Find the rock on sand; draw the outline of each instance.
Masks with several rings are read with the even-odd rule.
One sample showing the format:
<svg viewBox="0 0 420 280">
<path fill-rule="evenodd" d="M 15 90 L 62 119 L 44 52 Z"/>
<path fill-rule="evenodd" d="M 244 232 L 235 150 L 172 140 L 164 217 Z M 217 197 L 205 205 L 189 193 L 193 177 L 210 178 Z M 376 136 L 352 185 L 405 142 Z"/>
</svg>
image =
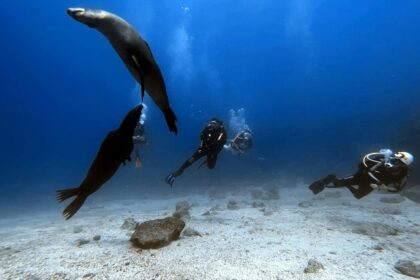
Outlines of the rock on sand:
<svg viewBox="0 0 420 280">
<path fill-rule="evenodd" d="M 168 218 L 152 220 L 144 222 L 138 225 L 132 235 L 130 240 L 134 246 L 144 249 L 154 249 L 163 247 L 169 244 L 174 240 L 177 240 L 185 226 L 185 222 L 178 218 L 174 217 L 168 217 Z"/>
</svg>

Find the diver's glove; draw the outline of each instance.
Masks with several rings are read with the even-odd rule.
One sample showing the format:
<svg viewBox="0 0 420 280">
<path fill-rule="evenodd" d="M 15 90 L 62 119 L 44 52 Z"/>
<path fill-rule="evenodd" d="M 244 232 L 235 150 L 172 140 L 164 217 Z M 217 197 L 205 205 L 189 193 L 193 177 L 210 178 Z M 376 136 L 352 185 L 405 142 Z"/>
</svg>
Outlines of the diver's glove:
<svg viewBox="0 0 420 280">
<path fill-rule="evenodd" d="M 172 187 L 174 182 L 176 178 L 174 175 L 175 174 L 170 173 L 172 174 L 170 174 L 165 178 L 165 182 L 171 186 Z"/>
</svg>

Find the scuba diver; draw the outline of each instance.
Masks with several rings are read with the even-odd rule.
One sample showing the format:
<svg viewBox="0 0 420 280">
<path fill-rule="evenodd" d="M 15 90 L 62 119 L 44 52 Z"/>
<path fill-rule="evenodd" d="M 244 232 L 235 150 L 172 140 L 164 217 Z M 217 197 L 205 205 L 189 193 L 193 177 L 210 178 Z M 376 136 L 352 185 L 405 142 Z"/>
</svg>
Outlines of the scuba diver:
<svg viewBox="0 0 420 280">
<path fill-rule="evenodd" d="M 407 152 L 398 152 L 394 154 L 390 149 L 383 149 L 378 152 L 366 154 L 359 166 L 359 170 L 354 174 L 348 177 L 340 179 L 337 179 L 335 175 L 329 175 L 324 178 L 313 183 L 309 187 L 313 193 L 317 194 L 324 190 L 324 188 L 334 188 L 347 187 L 352 193 L 355 198 L 359 199 L 369 194 L 374 190 L 384 191 L 394 193 L 400 192 L 405 186 L 407 180 L 409 168 L 414 159 L 413 155 Z"/>
<path fill-rule="evenodd" d="M 145 128 L 145 123 L 146 117 L 147 107 L 145 104 L 141 104 L 143 105 L 143 110 L 141 114 L 140 119 L 135 128 L 133 136 L 133 141 L 136 159 L 136 163 L 135 164 L 137 168 L 141 167 L 142 163 L 141 164 L 141 159 L 139 151 L 139 146 L 143 146 L 147 144 L 147 136 Z"/>
<path fill-rule="evenodd" d="M 176 178 L 182 174 L 187 167 L 191 166 L 195 162 L 201 158 L 205 156 L 207 157 L 201 166 L 206 163 L 208 168 L 212 169 L 215 167 L 218 155 L 222 150 L 227 138 L 227 133 L 222 121 L 216 118 L 212 118 L 208 123 L 202 131 L 200 135 L 201 142 L 199 147 L 191 157 L 183 163 L 183 165 L 176 171 L 170 174 L 165 178 L 165 182 L 172 186 Z"/>
<path fill-rule="evenodd" d="M 246 153 L 251 149 L 253 144 L 251 131 L 247 128 L 246 130 L 239 132 L 233 140 L 228 140 L 227 144 L 224 145 L 224 149 L 225 149 L 235 154 L 242 155 Z"/>
</svg>

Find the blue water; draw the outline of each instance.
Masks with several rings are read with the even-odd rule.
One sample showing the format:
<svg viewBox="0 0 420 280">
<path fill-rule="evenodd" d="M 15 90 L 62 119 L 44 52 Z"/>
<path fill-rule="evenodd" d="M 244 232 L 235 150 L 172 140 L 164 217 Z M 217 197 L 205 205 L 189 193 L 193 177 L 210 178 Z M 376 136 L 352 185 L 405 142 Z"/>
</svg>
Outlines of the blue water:
<svg viewBox="0 0 420 280">
<path fill-rule="evenodd" d="M 206 188 L 206 184 L 223 186 L 248 180 L 259 182 L 266 178 L 287 174 L 308 182 L 329 173 L 345 174 L 354 171 L 363 153 L 384 148 L 420 153 L 420 74 L 420 4 L 417 0 L 395 1 L 312 1 L 308 0 L 188 1 L 97 1 L 39 1 L 3 1 L 0 16 L 2 39 L 0 55 L 0 150 L 1 160 L 0 177 L 1 201 L 14 203 L 35 196 L 54 199 L 54 189 L 77 186 L 83 178 L 102 140 L 108 131 L 116 128 L 127 111 L 141 100 L 134 80 L 102 34 L 71 19 L 64 10 L 70 6 L 101 8 L 120 15 L 132 24 L 149 44 L 164 76 L 171 104 L 178 117 L 179 135 L 175 136 L 169 133 L 162 115 L 148 97 L 149 112 L 146 126 L 150 144 L 142 150 L 143 168 L 135 169 L 133 165 L 126 166 L 102 189 L 121 194 L 131 189 L 142 193 L 171 191 L 162 179 L 178 167 L 199 144 L 199 132 L 209 118 L 216 116 L 228 123 L 229 109 L 245 108 L 247 122 L 254 134 L 254 148 L 250 154 L 239 158 L 224 152 L 213 172 L 192 166 L 175 184 L 176 189 Z M 419 183 L 418 168 L 415 162 L 410 184 Z"/>
</svg>

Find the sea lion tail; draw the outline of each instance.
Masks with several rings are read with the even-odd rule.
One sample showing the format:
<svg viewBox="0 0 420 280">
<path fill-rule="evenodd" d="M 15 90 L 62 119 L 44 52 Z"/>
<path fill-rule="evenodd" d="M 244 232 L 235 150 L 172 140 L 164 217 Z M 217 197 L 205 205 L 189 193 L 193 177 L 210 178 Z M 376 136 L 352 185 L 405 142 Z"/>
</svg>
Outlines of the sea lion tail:
<svg viewBox="0 0 420 280">
<path fill-rule="evenodd" d="M 87 197 L 86 196 L 78 195 L 65 209 L 63 212 L 63 215 L 66 220 L 70 219 L 81 207 L 85 201 Z"/>
<path fill-rule="evenodd" d="M 57 196 L 56 196 L 58 201 L 61 202 L 62 202 L 67 199 L 73 196 L 75 196 L 79 194 L 79 188 L 73 188 L 69 189 L 57 190 Z"/>
<path fill-rule="evenodd" d="M 171 108 L 169 107 L 163 111 L 166 121 L 166 122 L 168 126 L 170 131 L 175 133 L 176 135 L 178 132 L 178 130 L 176 124 L 177 118 L 175 114 Z"/>
</svg>

